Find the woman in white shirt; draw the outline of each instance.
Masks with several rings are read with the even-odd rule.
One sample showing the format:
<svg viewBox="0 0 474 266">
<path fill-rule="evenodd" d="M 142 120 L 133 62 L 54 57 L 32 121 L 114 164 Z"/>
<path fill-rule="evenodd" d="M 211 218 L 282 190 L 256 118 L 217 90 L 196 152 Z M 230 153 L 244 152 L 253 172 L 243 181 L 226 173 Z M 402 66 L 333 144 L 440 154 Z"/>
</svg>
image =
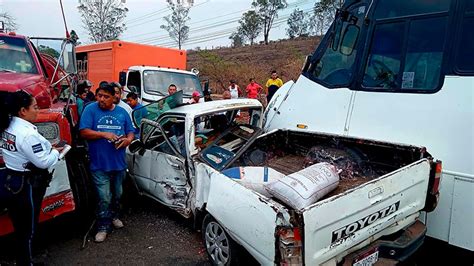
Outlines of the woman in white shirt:
<svg viewBox="0 0 474 266">
<path fill-rule="evenodd" d="M 0 172 L 0 198 L 1 204 L 7 207 L 15 230 L 17 245 L 17 265 L 32 265 L 31 245 L 40 210 L 40 206 L 51 176 L 47 169 L 52 167 L 57 163 L 59 156 L 59 151 L 53 148 L 49 142 L 39 133 L 33 123 L 36 119 L 39 111 L 36 101 L 31 95 L 24 91 L 18 91 L 13 93 L 3 92 L 0 96 L 0 144 L 6 169 Z"/>
</svg>

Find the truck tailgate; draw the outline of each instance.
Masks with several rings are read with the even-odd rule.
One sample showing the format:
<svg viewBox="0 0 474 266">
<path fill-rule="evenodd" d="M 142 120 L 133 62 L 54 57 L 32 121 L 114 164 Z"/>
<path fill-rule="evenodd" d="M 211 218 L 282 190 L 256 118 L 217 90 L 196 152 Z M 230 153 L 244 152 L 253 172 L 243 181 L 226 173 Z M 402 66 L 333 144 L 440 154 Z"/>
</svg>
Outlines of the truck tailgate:
<svg viewBox="0 0 474 266">
<path fill-rule="evenodd" d="M 419 211 L 424 207 L 427 191 L 430 172 L 430 163 L 427 159 L 423 159 L 380 177 L 354 189 L 316 203 L 303 210 L 304 228 L 304 256 L 306 265 L 318 265 L 340 254 L 345 254 L 344 251 L 365 240 L 394 224 Z"/>
</svg>

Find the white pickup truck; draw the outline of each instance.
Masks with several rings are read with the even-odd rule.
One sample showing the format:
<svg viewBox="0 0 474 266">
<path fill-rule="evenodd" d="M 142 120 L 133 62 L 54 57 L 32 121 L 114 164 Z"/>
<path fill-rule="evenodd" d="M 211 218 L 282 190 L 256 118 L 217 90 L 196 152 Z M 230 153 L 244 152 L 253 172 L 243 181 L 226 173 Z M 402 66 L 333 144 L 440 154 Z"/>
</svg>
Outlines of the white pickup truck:
<svg viewBox="0 0 474 266">
<path fill-rule="evenodd" d="M 248 99 L 222 100 L 183 106 L 181 96 L 176 94 L 144 107 L 148 112 L 147 117 L 138 117 L 138 112 L 134 113 L 134 122 L 141 125 L 141 137 L 131 145 L 127 156 L 130 175 L 140 194 L 148 196 L 177 211 L 185 217 L 195 219 L 195 223 L 202 229 L 202 238 L 210 259 L 214 264 L 227 265 L 235 263 L 238 259 L 237 253 L 242 246 L 262 265 L 371 265 L 378 261 L 395 262 L 405 260 L 422 244 L 426 230 L 424 225 L 417 220 L 422 210 L 432 211 L 437 203 L 440 162 L 434 162 L 425 148 L 317 133 L 288 130 L 263 131 L 263 109 L 259 101 Z M 331 162 L 339 169 L 340 185 L 332 192 L 313 204 L 301 210 L 295 210 L 274 198 L 246 187 L 237 179 L 230 178 L 224 174 L 228 169 L 236 167 L 262 167 L 263 179 L 270 169 L 287 176 L 313 164 L 325 160 Z"/>
</svg>

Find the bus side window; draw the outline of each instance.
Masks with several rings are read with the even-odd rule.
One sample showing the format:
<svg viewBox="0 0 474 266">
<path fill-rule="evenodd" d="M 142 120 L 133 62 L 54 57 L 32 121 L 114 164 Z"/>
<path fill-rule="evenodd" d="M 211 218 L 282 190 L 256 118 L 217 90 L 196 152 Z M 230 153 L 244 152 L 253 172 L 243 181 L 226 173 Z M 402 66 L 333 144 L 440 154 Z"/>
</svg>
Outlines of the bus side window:
<svg viewBox="0 0 474 266">
<path fill-rule="evenodd" d="M 429 16 L 423 15 L 416 15 L 393 20 L 387 20 L 383 17 L 376 21 L 373 33 L 362 82 L 362 86 L 367 89 L 390 90 L 395 91 L 428 92 L 437 90 L 441 87 L 443 61 L 448 32 L 448 12 Z M 433 12 L 414 5 L 411 10 L 414 14 L 425 12 Z M 443 11 L 450 1 L 444 0 L 435 0 L 443 3 Z M 376 14 L 381 11 L 384 15 L 388 11 L 384 9 L 376 10 Z M 424 8 L 431 7 L 431 5 L 425 5 Z M 406 5 L 409 2 L 403 1 Z"/>
<path fill-rule="evenodd" d="M 405 23 L 401 22 L 392 23 L 380 24 L 376 26 L 372 40 L 369 57 L 366 66 L 363 84 L 364 87 L 372 87 L 390 89 L 399 87 L 396 83 L 399 72 L 402 55 L 403 39 L 399 36 L 403 36 L 404 32 Z"/>
<path fill-rule="evenodd" d="M 439 18 L 432 18 L 420 20 L 415 20 L 411 21 L 405 64 L 402 75 L 401 89 L 412 89 L 435 90 L 439 85 L 443 55 L 447 32 L 448 17 L 441 17 Z"/>
<path fill-rule="evenodd" d="M 466 11 L 463 18 L 461 26 L 461 35 L 457 48 L 456 64 L 456 68 L 459 72 L 463 73 L 474 74 L 474 35 L 473 31 L 474 25 L 474 1 L 470 0 L 466 0 Z"/>
</svg>

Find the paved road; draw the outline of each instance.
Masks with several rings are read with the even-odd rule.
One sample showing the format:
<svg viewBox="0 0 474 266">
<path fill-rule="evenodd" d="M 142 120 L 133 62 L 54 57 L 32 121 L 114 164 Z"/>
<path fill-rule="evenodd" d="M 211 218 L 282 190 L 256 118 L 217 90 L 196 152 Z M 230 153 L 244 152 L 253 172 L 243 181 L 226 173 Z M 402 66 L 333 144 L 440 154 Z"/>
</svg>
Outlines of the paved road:
<svg viewBox="0 0 474 266">
<path fill-rule="evenodd" d="M 119 264 L 132 265 L 210 265 L 202 245 L 200 233 L 193 230 L 191 222 L 183 218 L 174 212 L 146 198 L 140 198 L 125 213 L 123 220 L 127 227 L 113 232 L 104 243 L 98 244 L 94 243 L 91 236 L 85 248 L 81 251 L 82 239 L 82 234 L 72 215 L 67 215 L 45 224 L 41 225 L 38 237 L 38 250 L 36 250 L 36 260 L 47 265 L 115 265 Z M 472 254 L 460 253 L 456 250 L 434 241 L 429 241 L 418 252 L 412 261 L 404 265 L 437 265 L 441 259 L 456 260 L 456 265 L 474 265 L 474 260 Z M 0 265 L 12 265 L 14 251 L 11 245 L 12 241 L 11 237 L 0 238 Z M 251 265 L 256 263 L 248 257 L 243 260 L 245 265 Z"/>
<path fill-rule="evenodd" d="M 81 233 L 74 221 L 74 216 L 70 215 L 60 218 L 41 226 L 38 241 L 39 250 L 37 250 L 35 259 L 48 265 L 69 265 L 73 264 L 96 265 L 115 265 L 119 264 L 134 265 L 209 265 L 206 254 L 202 246 L 200 234 L 192 229 L 190 222 L 164 207 L 146 199 L 140 199 L 137 205 L 126 212 L 123 218 L 126 227 L 113 232 L 104 243 L 97 244 L 93 242 L 91 237 L 87 243 L 85 249 L 81 250 L 82 240 Z M 0 242 L 0 265 L 12 263 L 13 259 L 9 254 L 13 253 L 10 238 L 2 238 Z"/>
</svg>

